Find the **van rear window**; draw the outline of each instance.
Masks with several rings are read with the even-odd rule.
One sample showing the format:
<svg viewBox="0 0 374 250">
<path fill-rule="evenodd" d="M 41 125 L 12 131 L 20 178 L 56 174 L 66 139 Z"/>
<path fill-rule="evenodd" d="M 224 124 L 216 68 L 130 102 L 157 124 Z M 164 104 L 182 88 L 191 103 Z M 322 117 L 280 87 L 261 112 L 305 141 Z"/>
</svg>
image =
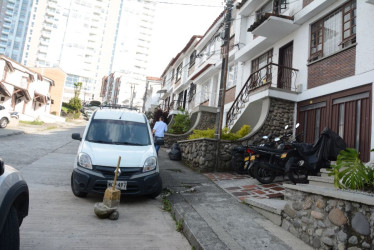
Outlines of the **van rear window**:
<svg viewBox="0 0 374 250">
<path fill-rule="evenodd" d="M 130 121 L 98 119 L 92 120 L 85 139 L 87 141 L 97 143 L 113 144 L 122 145 L 130 145 L 141 146 L 150 145 L 150 138 L 147 125 L 146 123 L 142 123 Z"/>
</svg>

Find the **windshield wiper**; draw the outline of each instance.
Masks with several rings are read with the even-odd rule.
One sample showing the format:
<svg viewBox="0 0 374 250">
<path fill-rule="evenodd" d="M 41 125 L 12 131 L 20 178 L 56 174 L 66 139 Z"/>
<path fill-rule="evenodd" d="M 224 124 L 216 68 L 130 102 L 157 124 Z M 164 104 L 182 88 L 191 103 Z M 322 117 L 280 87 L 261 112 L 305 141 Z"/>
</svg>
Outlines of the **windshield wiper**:
<svg viewBox="0 0 374 250">
<path fill-rule="evenodd" d="M 118 145 L 129 145 L 140 146 L 144 146 L 144 144 L 137 143 L 127 142 L 113 142 L 113 144 Z"/>
</svg>

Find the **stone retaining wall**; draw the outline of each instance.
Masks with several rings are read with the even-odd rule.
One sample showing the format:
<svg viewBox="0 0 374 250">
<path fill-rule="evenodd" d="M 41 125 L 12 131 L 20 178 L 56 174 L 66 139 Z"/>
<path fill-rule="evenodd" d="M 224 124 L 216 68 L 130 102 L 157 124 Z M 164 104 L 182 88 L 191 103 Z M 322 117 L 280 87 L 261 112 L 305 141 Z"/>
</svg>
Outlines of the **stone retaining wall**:
<svg viewBox="0 0 374 250">
<path fill-rule="evenodd" d="M 371 203 L 352 202 L 349 198 L 343 199 L 338 196 L 336 197 L 325 196 L 321 194 L 311 193 L 286 188 L 284 196 L 287 202 L 282 215 L 282 227 L 316 249 L 374 249 L 374 207 L 373 203 L 374 197 L 369 195 L 363 198 L 363 202 L 367 202 L 371 200 Z M 331 190 L 335 193 L 344 192 L 340 190 Z M 358 195 L 352 192 L 353 197 Z"/>
<path fill-rule="evenodd" d="M 198 111 L 191 115 L 191 124 L 192 126 L 195 122 L 199 122 L 198 123 L 194 129 L 198 129 L 202 130 L 210 128 L 213 128 L 215 124 L 216 114 L 208 111 Z M 171 147 L 173 143 L 184 140 L 187 140 L 189 135 L 192 134 L 193 130 L 191 130 L 184 134 L 175 134 L 165 133 L 165 143 L 164 147 L 169 148 Z M 197 115 L 198 117 L 198 112 L 200 112 L 200 118 L 199 121 Z"/>
<path fill-rule="evenodd" d="M 178 142 L 182 152 L 182 159 L 186 165 L 203 172 L 212 171 L 231 171 L 231 152 L 233 148 L 242 145 L 252 144 L 261 140 L 262 136 L 271 134 L 280 135 L 284 130 L 285 125 L 293 125 L 293 117 L 294 103 L 278 99 L 272 98 L 269 113 L 265 122 L 261 129 L 248 137 L 243 138 L 233 142 L 229 141 L 221 141 L 218 162 L 218 166 L 216 159 L 217 152 L 216 149 L 217 141 L 213 139 L 207 139 L 187 140 L 189 134 L 179 135 L 169 135 L 165 136 L 165 143 L 170 147 L 174 142 Z M 208 114 L 207 113 L 197 129 L 202 129 L 211 128 L 215 123 L 215 113 Z"/>
<path fill-rule="evenodd" d="M 231 152 L 233 148 L 239 145 L 239 142 L 221 141 L 219 145 L 218 162 L 217 166 L 217 140 L 213 139 L 203 138 L 204 139 L 188 140 L 182 141 L 178 141 L 182 154 L 182 161 L 188 166 L 200 172 L 225 171 L 231 171 Z"/>
<path fill-rule="evenodd" d="M 264 124 L 256 133 L 252 135 L 248 138 L 244 138 L 243 142 L 250 145 L 255 143 L 261 140 L 264 135 L 274 134 L 274 135 L 278 136 L 284 133 L 284 127 L 287 125 L 292 126 L 294 119 L 294 102 L 274 98 L 270 98 L 270 106 L 268 115 Z"/>
</svg>

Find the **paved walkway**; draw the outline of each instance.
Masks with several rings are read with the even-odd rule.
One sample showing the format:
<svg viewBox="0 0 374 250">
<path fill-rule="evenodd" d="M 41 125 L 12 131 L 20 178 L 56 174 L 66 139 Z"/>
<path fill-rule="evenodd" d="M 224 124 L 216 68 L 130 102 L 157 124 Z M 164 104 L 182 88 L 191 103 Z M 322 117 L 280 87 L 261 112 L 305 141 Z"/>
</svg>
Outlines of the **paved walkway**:
<svg viewBox="0 0 374 250">
<path fill-rule="evenodd" d="M 164 186 L 169 192 L 165 195 L 163 199 L 167 199 L 172 205 L 172 211 L 178 223 L 183 223 L 183 233 L 195 249 L 257 249 L 313 249 L 281 227 L 275 225 L 247 205 L 240 201 L 244 196 L 253 194 L 260 195 L 258 191 L 265 190 L 268 194 L 281 193 L 282 190 L 277 190 L 280 184 L 264 186 L 258 183 L 255 179 L 244 176 L 240 176 L 227 174 L 200 174 L 183 165 L 180 161 L 170 161 L 164 149 L 161 149 L 159 153 L 160 173 L 162 177 Z M 243 193 L 240 195 L 235 195 L 239 193 Z"/>
<path fill-rule="evenodd" d="M 283 184 L 285 182 L 279 182 L 268 184 L 261 184 L 253 178 L 247 175 L 242 175 L 231 173 L 208 173 L 204 175 L 206 176 L 224 189 L 235 197 L 241 201 L 243 201 L 247 198 L 268 199 L 282 199 L 284 191 Z M 229 182 L 231 185 L 226 184 Z M 238 182 L 237 180 L 243 180 Z"/>
</svg>

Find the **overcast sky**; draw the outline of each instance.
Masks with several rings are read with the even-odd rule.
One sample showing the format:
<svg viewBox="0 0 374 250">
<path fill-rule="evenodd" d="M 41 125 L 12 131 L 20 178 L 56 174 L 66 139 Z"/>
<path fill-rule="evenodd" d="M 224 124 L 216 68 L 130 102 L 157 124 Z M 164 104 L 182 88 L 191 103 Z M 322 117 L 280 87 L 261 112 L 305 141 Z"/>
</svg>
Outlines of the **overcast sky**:
<svg viewBox="0 0 374 250">
<path fill-rule="evenodd" d="M 151 48 L 150 57 L 150 64 L 148 76 L 160 77 L 163 72 L 172 58 L 176 56 L 185 46 L 193 35 L 203 35 L 214 21 L 224 9 L 224 2 L 221 0 L 156 0 L 158 2 L 158 9 L 156 13 L 154 32 L 152 41 L 153 45 Z M 216 7 L 193 6 L 194 5 L 205 5 L 218 6 Z M 171 2 L 174 4 L 166 4 L 161 2 Z M 183 3 L 188 4 L 190 5 L 183 5 Z"/>
</svg>

